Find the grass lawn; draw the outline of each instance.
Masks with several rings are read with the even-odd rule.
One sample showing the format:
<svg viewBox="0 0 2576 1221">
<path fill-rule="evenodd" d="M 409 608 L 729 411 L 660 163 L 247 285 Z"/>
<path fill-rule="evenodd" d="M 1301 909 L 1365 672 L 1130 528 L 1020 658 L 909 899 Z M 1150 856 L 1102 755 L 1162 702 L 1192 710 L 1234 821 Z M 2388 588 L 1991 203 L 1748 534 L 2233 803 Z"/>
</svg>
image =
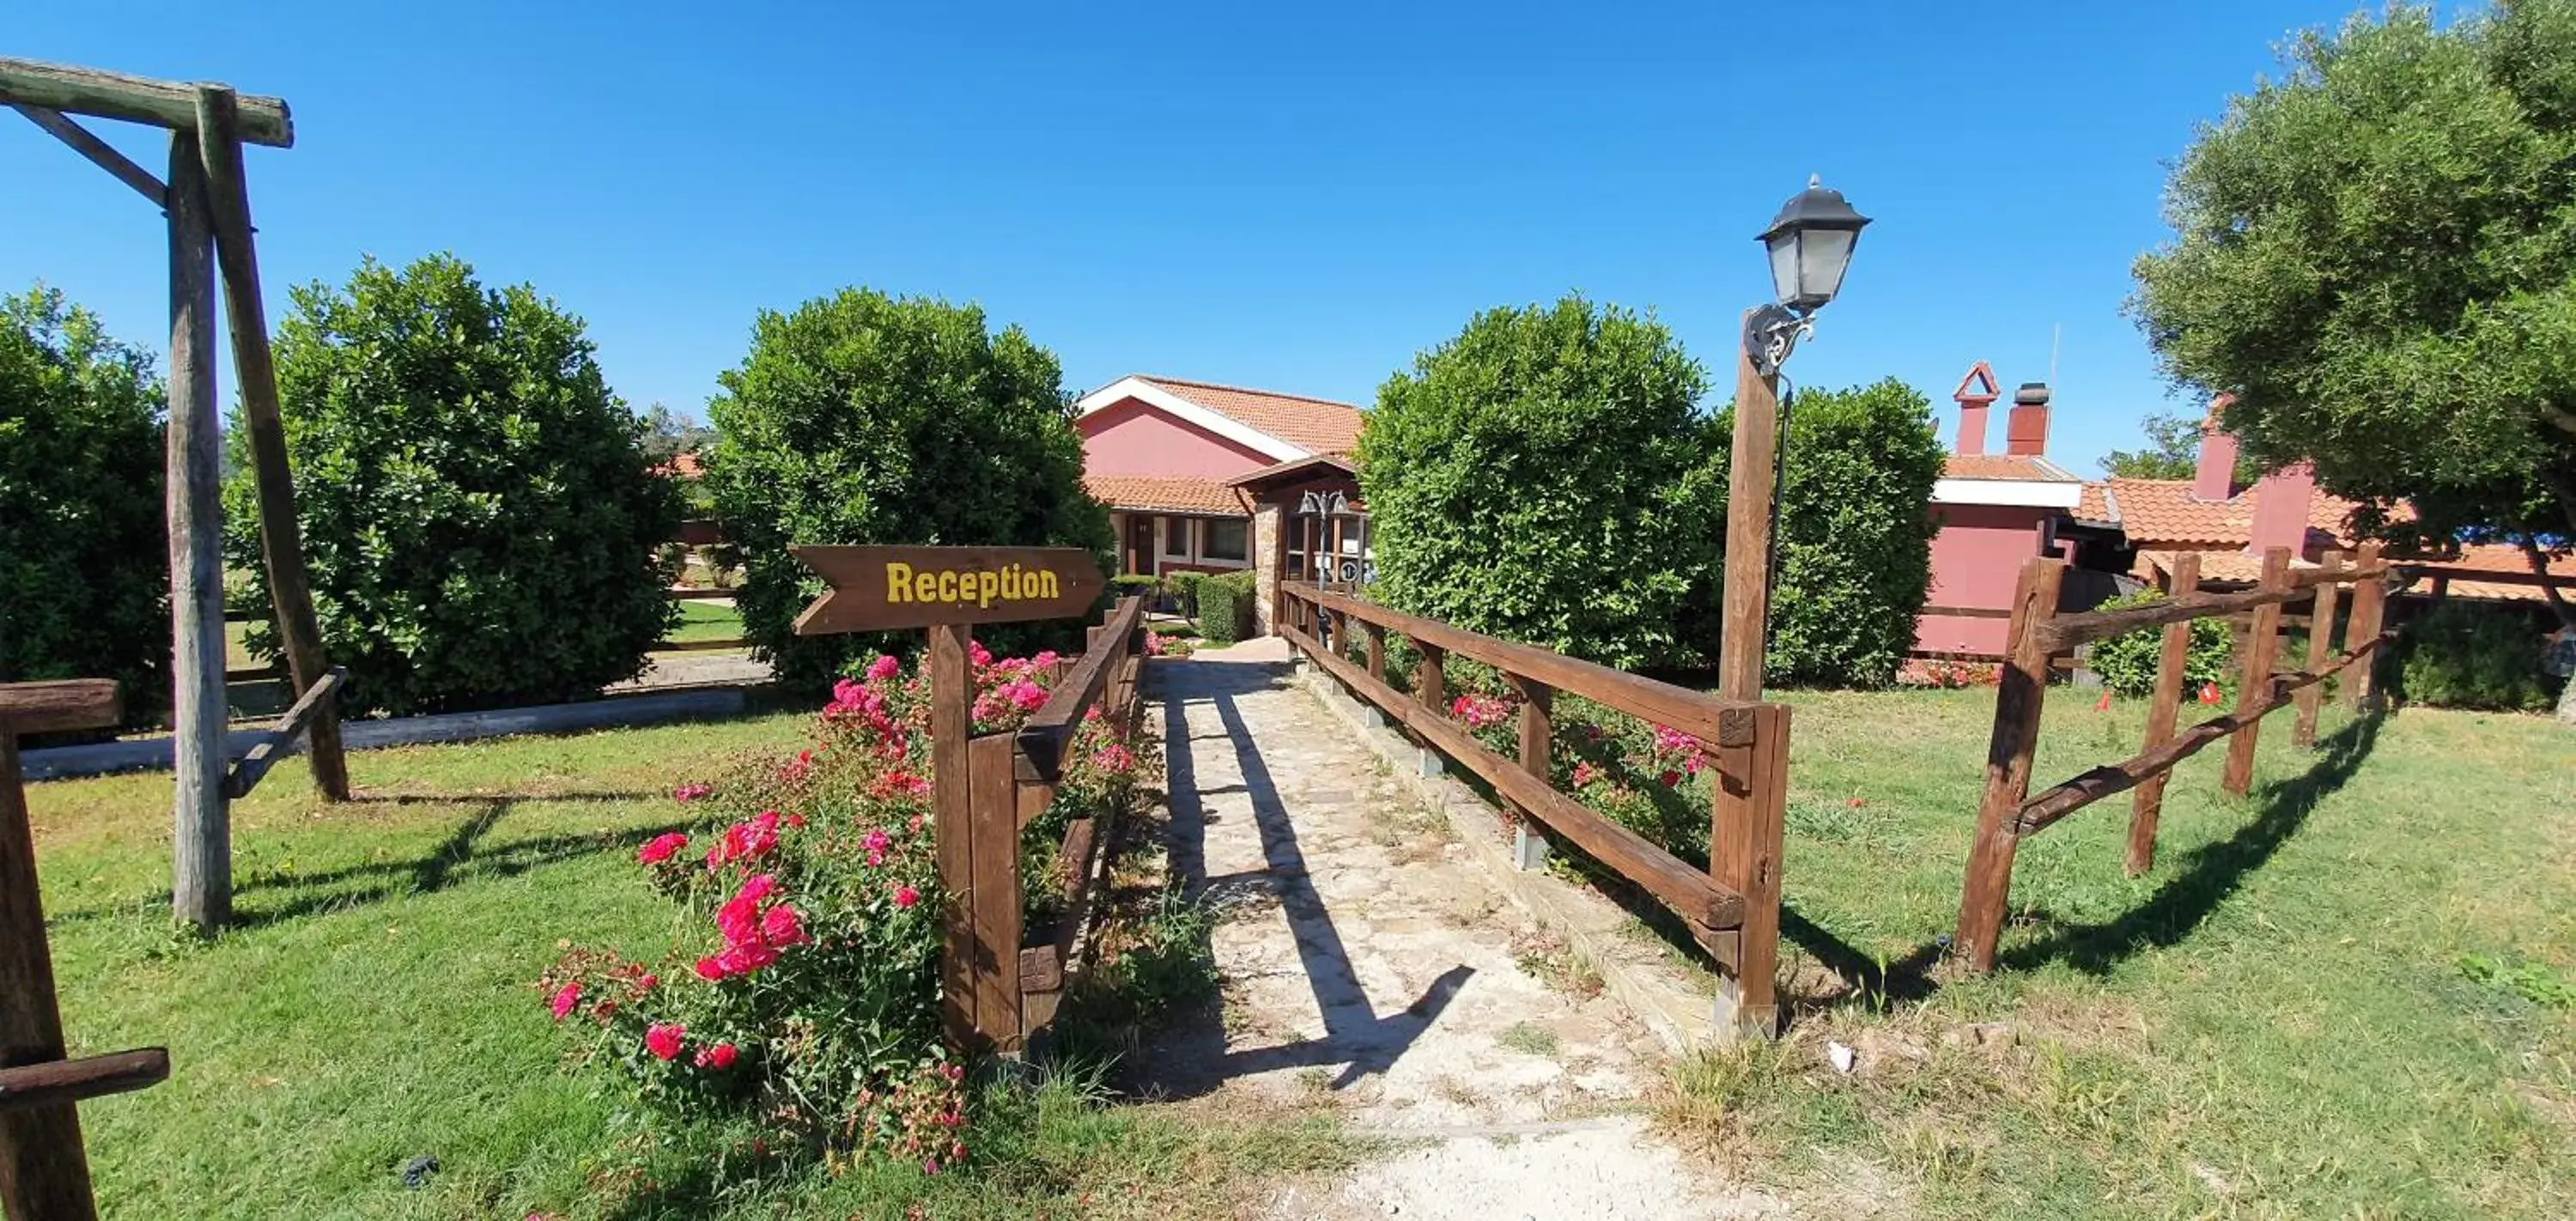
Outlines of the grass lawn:
<svg viewBox="0 0 2576 1221">
<path fill-rule="evenodd" d="M 2267 720 L 2254 793 L 2241 800 L 2218 791 L 2221 745 L 2183 765 L 2166 795 L 2158 868 L 2132 881 L 2120 869 L 2130 798 L 2099 802 L 2021 846 L 2000 973 L 1979 981 L 1938 965 L 1936 939 L 1953 927 L 1994 695 L 1981 692 L 1793 693 L 1793 797 L 1787 814 L 1785 960 L 1808 994 L 1787 1042 L 1685 1066 L 1671 1119 L 1736 1155 L 1756 1178 L 1904 1196 L 1918 1215 L 1945 1217 L 2565 1217 L 2576 1194 L 2576 1013 L 2564 1006 L 2576 974 L 2576 735 L 2543 719 L 2418 710 L 2363 723 L 2329 710 L 2315 754 L 2290 746 L 2288 712 Z M 2143 701 L 2096 713 L 2086 695 L 2060 693 L 2051 700 L 2034 789 L 2134 752 L 2142 734 Z M 2012 1022 L 2017 1044 L 2002 1054 L 1944 1045 L 1968 1022 Z M 1863 1048 L 1863 1071 L 1846 1077 L 1822 1066 L 1828 1039 Z M 1861 994 L 1831 995 L 1824 969 L 1880 982 Z"/>
<path fill-rule="evenodd" d="M 314 800 L 300 763 L 285 764 L 234 810 L 238 927 L 208 945 L 171 933 L 167 919 L 169 777 L 155 774 L 33 785 L 30 792 L 59 989 L 75 1055 L 162 1043 L 172 1049 L 173 1077 L 161 1086 L 83 1105 L 83 1119 L 104 1215 L 157 1218 L 518 1217 L 540 1210 L 575 1217 L 831 1217 L 896 1215 L 918 1198 L 937 1216 L 1197 1215 L 1220 1210 L 1248 1173 L 1337 1163 L 1351 1146 L 1313 1118 L 1207 1115 L 1176 1107 L 1098 1108 L 1066 1085 L 1019 1095 L 980 1136 L 993 1170 L 928 1178 L 909 1166 L 835 1178 L 817 1170 L 765 1171 L 725 1156 L 728 1132 L 684 1132 L 658 1148 L 620 1111 L 609 1074 L 571 1065 L 531 983 L 568 938 L 658 960 L 679 927 L 679 908 L 651 894 L 634 871 L 634 846 L 687 818 L 666 793 L 739 749 L 779 750 L 802 738 L 803 716 L 783 715 L 724 723 L 357 753 L 350 758 L 362 799 L 334 809 Z M 442 1164 L 423 1190 L 405 1190 L 398 1171 L 422 1154 Z"/>
<path fill-rule="evenodd" d="M 673 643 L 687 643 L 710 640 L 737 639 L 742 636 L 742 622 L 738 611 L 732 603 L 690 600 L 679 603 L 682 613 L 680 623 L 667 634 L 666 641 Z"/>
</svg>

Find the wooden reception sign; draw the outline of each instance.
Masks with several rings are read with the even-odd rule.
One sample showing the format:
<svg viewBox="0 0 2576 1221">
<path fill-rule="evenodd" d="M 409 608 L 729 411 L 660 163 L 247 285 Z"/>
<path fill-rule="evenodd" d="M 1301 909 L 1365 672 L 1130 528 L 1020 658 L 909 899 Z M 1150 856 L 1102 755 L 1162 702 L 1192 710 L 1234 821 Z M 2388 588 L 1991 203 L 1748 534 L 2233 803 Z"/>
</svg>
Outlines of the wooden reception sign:
<svg viewBox="0 0 2576 1221">
<path fill-rule="evenodd" d="M 806 608 L 793 625 L 796 635 L 815 635 L 947 625 L 1086 617 L 1106 585 L 1092 552 L 1079 548 L 791 545 L 791 554 L 821 575 L 832 588 Z"/>
</svg>

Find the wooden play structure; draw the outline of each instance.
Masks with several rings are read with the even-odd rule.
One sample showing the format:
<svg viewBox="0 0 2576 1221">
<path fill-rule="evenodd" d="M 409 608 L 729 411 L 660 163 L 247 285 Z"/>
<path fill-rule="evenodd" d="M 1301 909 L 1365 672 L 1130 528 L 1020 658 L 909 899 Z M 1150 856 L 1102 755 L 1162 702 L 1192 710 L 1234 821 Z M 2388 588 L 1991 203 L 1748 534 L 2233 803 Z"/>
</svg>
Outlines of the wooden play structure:
<svg viewBox="0 0 2576 1221">
<path fill-rule="evenodd" d="M 228 86 L 160 81 L 71 66 L 0 57 L 0 100 L 163 211 L 167 222 L 171 332 L 168 373 L 167 500 L 173 626 L 174 912 L 206 931 L 227 923 L 232 899 L 228 801 L 248 793 L 277 757 L 300 739 L 310 756 L 315 784 L 327 800 L 346 800 L 349 786 L 334 698 L 343 679 L 331 668 L 318 630 L 302 548 L 260 286 L 244 159 L 244 146 L 291 147 L 293 128 L 288 105 L 278 98 L 238 94 Z M 219 411 L 214 330 L 218 283 L 225 306 L 256 490 L 264 565 L 297 699 L 270 742 L 236 768 L 228 768 Z M 167 180 L 159 179 L 76 121 L 78 115 L 147 125 L 168 132 Z"/>
</svg>

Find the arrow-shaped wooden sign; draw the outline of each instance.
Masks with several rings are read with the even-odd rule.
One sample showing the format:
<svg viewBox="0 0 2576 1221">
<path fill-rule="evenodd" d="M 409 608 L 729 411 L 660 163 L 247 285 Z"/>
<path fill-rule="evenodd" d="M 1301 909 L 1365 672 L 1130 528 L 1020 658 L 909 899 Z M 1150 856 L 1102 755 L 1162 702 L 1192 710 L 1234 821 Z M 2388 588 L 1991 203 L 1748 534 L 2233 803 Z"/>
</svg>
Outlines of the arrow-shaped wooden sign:
<svg viewBox="0 0 2576 1221">
<path fill-rule="evenodd" d="M 802 611 L 793 628 L 800 636 L 961 624 L 1085 617 L 1107 584 L 1091 551 L 1073 548 L 791 545 L 790 553 L 822 576 L 832 588 Z"/>
</svg>

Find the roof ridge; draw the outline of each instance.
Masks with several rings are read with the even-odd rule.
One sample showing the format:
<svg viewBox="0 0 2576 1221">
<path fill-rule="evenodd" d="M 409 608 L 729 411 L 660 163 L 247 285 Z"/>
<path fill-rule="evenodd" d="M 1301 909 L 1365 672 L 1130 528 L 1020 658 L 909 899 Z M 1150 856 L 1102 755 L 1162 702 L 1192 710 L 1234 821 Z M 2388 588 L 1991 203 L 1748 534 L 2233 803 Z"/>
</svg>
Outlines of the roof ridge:
<svg viewBox="0 0 2576 1221">
<path fill-rule="evenodd" d="M 1356 404 L 1279 391 L 1154 374 L 1137 373 L 1128 376 L 1141 380 L 1172 385 L 1233 392 L 1346 408 L 1355 411 L 1364 410 Z"/>
</svg>

